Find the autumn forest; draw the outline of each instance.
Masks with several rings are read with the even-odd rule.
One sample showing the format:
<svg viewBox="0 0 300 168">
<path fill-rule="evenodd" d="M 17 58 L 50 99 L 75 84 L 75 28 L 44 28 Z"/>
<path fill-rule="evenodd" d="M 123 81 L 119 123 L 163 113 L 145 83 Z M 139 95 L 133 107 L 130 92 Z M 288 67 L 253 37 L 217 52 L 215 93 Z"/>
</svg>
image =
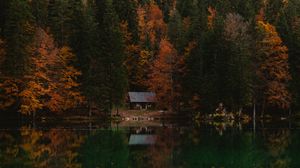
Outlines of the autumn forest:
<svg viewBox="0 0 300 168">
<path fill-rule="evenodd" d="M 300 107 L 300 0 L 131 0 L 0 0 L 0 111 L 28 115 L 43 113 L 55 114 L 74 113 L 78 111 L 85 113 L 92 107 L 105 114 L 110 114 L 113 109 L 126 106 L 126 99 L 128 91 L 150 91 L 156 93 L 158 101 L 157 108 L 171 111 L 181 114 L 191 113 L 198 111 L 208 113 L 213 112 L 218 103 L 223 102 L 229 111 L 250 111 L 255 106 L 259 113 L 273 115 L 291 112 L 296 114 Z"/>
</svg>

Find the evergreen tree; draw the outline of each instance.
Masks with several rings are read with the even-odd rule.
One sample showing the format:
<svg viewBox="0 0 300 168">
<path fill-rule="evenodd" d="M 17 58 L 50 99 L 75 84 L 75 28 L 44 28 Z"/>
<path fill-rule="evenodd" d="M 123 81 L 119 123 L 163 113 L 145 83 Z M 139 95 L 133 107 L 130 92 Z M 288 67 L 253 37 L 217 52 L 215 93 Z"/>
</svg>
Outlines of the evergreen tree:
<svg viewBox="0 0 300 168">
<path fill-rule="evenodd" d="M 102 55 L 102 47 L 101 49 L 102 36 L 100 36 L 100 30 L 101 32 L 103 14 L 104 6 L 103 1 L 90 1 L 85 5 L 84 12 L 84 19 L 82 33 L 82 37 L 85 42 L 82 46 L 82 50 L 80 50 L 81 54 L 79 54 L 79 58 L 80 66 L 83 72 L 83 88 L 88 100 L 88 106 L 93 107 L 101 108 L 101 110 L 104 110 L 104 105 L 108 103 L 103 101 L 109 101 L 109 99 L 103 99 L 103 95 L 110 95 L 106 91 L 103 85 L 105 79 L 104 77 L 105 69 L 103 60 Z M 106 107 L 107 109 L 110 107 Z"/>
<path fill-rule="evenodd" d="M 214 50 L 218 45 L 218 37 L 216 32 L 213 27 L 209 27 L 210 23 L 214 23 L 215 15 L 208 15 L 207 12 L 209 8 L 203 7 L 205 3 L 202 1 L 194 1 L 193 8 L 191 9 L 192 13 L 191 18 L 191 23 L 188 34 L 188 41 L 194 43 L 194 46 L 186 58 L 186 75 L 184 81 L 184 89 L 187 93 L 186 99 L 192 99 L 194 105 L 191 106 L 201 107 L 203 109 L 212 109 L 216 103 L 218 99 L 216 81 L 217 80 L 216 61 L 217 55 L 219 51 Z M 201 99 L 201 105 L 200 103 L 199 99 Z"/>
<path fill-rule="evenodd" d="M 101 2 L 97 1 L 98 12 L 99 21 L 98 19 L 99 27 L 99 32 L 100 42 L 99 40 L 100 54 L 99 59 L 100 67 L 96 67 L 98 73 L 102 76 L 102 81 L 100 81 L 101 93 L 102 93 L 100 99 L 102 104 L 101 106 L 105 112 L 111 112 L 113 104 L 119 106 L 122 102 L 125 91 L 126 85 L 127 84 L 124 63 L 124 45 L 122 39 L 122 35 L 120 31 L 119 22 L 117 15 L 113 7 L 112 0 L 106 0 Z M 105 9 L 102 12 L 101 7 Z"/>
<path fill-rule="evenodd" d="M 175 9 L 170 13 L 170 17 L 168 25 L 168 36 L 175 47 L 180 54 L 181 52 L 179 51 L 183 51 L 184 46 L 184 42 L 185 38 L 184 37 L 186 34 L 186 32 L 184 32 L 182 20 L 182 18 L 178 11 Z"/>
<path fill-rule="evenodd" d="M 138 28 L 137 5 L 138 5 L 136 1 L 132 0 L 114 0 L 113 3 L 115 10 L 119 18 L 120 23 L 121 22 L 125 22 L 125 20 L 128 24 L 128 29 L 132 35 L 132 40 L 136 43 L 137 43 L 138 37 Z"/>
<path fill-rule="evenodd" d="M 194 6 L 195 0 L 178 0 L 176 4 L 177 7 L 176 7 L 179 12 L 183 18 L 184 17 L 191 16 L 193 11 L 190 9 L 192 9 L 196 6 Z"/>
<path fill-rule="evenodd" d="M 0 36 L 3 37 L 4 33 L 5 21 L 6 23 L 7 15 L 7 10 L 9 2 L 10 1 L 0 1 Z"/>
<path fill-rule="evenodd" d="M 30 51 L 30 43 L 31 43 L 34 31 L 33 22 L 33 18 L 30 7 L 27 0 L 11 0 L 8 7 L 7 12 L 7 17 L 4 29 L 4 36 L 6 41 L 7 47 L 7 54 L 4 65 L 5 65 L 5 72 L 11 76 L 16 76 L 21 77 L 28 69 L 28 55 Z"/>
<path fill-rule="evenodd" d="M 48 0 L 32 0 L 31 2 L 31 6 L 33 17 L 34 15 L 36 25 L 40 26 L 38 27 L 46 28 L 48 16 Z"/>
<path fill-rule="evenodd" d="M 72 25 L 72 16 L 76 17 L 78 13 L 74 13 L 74 10 L 77 10 L 76 6 L 72 6 L 71 2 L 78 3 L 82 2 L 81 1 L 61 0 L 49 0 L 48 11 L 48 22 L 47 26 L 51 29 L 51 31 L 54 36 L 55 40 L 59 45 L 70 44 L 70 38 L 73 32 L 76 31 Z"/>
<path fill-rule="evenodd" d="M 228 58 L 226 64 L 227 74 L 225 75 L 226 79 L 226 84 L 225 86 L 228 91 L 226 94 L 227 100 L 230 106 L 236 111 L 246 105 L 250 105 L 252 101 L 252 92 L 253 84 L 254 68 L 252 64 L 251 42 L 253 41 L 250 36 L 249 29 L 249 23 L 244 21 L 244 19 L 240 15 L 231 13 L 226 16 L 224 28 L 225 43 L 227 43 L 226 48 L 228 52 Z"/>
<path fill-rule="evenodd" d="M 83 41 L 82 32 L 85 31 L 83 26 L 85 21 L 84 6 L 82 2 L 83 1 L 74 1 L 70 0 L 69 2 L 70 18 L 69 22 L 66 22 L 70 28 L 70 30 L 68 30 L 70 35 L 67 40 L 68 40 L 68 43 L 67 44 L 75 51 L 76 55 L 79 55 L 82 48 L 81 46 L 82 46 L 85 41 Z M 89 8 L 87 5 L 86 8 Z"/>
<path fill-rule="evenodd" d="M 292 77 L 291 86 L 292 91 L 294 100 L 294 103 L 297 109 L 300 107 L 300 75 L 299 77 L 300 71 L 300 57 L 299 59 L 300 52 L 299 47 L 300 49 L 300 20 L 299 15 L 300 13 L 298 9 L 298 16 L 299 17 L 293 17 L 293 22 L 291 22 L 291 31 L 290 31 L 288 40 L 287 44 L 289 48 L 289 63 Z M 299 10 L 300 8 L 300 3 L 299 3 L 298 8 Z"/>
</svg>

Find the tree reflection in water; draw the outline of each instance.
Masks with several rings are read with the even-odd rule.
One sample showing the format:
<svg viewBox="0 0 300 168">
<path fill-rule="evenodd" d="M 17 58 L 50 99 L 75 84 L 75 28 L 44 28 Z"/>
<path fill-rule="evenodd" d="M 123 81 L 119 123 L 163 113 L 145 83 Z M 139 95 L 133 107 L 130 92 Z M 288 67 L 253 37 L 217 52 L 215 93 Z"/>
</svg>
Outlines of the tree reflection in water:
<svg viewBox="0 0 300 168">
<path fill-rule="evenodd" d="M 131 146 L 130 149 L 130 159 L 129 157 L 130 162 L 129 167 L 148 168 L 159 168 L 178 167 L 174 164 L 175 162 L 174 161 L 178 146 L 180 142 L 180 134 L 177 134 L 180 132 L 180 128 L 173 128 L 161 127 L 155 129 L 155 133 L 152 132 L 151 135 L 153 135 L 156 137 L 155 142 L 153 145 L 147 145 Z"/>
<path fill-rule="evenodd" d="M 26 127 L 22 127 L 19 132 L 15 131 L 14 133 L 4 132 L 0 133 L 1 144 L 0 157 L 0 166 L 6 167 L 27 168 L 25 167 L 36 168 L 44 168 L 55 167 L 74 168 L 81 167 L 81 164 L 76 162 L 77 155 L 77 150 L 83 141 L 83 136 L 79 136 L 73 131 L 69 130 L 57 129 L 51 129 L 47 131 L 43 131 Z"/>
<path fill-rule="evenodd" d="M 262 129 L 255 134 L 250 130 L 245 127 L 240 130 L 240 125 L 234 124 L 226 124 L 226 131 L 222 130 L 222 136 L 216 127 L 221 128 L 218 124 L 208 126 L 202 125 L 198 127 L 153 127 L 151 134 L 155 135 L 156 139 L 155 144 L 151 145 L 133 146 L 129 146 L 129 132 L 125 127 L 120 130 L 107 129 L 95 130 L 80 130 L 53 128 L 46 130 L 35 129 L 28 127 L 23 127 L 18 130 L 0 130 L 0 168 L 80 168 L 94 168 L 98 167 L 125 168 L 129 167 L 148 168 L 188 168 L 211 167 L 225 167 L 259 168 L 268 167 L 273 168 L 300 167 L 299 153 L 300 145 L 300 134 L 299 130 L 280 129 Z"/>
<path fill-rule="evenodd" d="M 290 135 L 291 135 L 290 130 L 286 129 L 281 129 L 277 130 L 270 130 L 266 133 L 267 139 L 266 146 L 271 158 L 270 160 L 272 160 L 269 167 L 274 168 L 289 168 L 291 163 L 291 160 L 287 154 L 286 153 L 288 152 L 286 152 L 291 142 Z"/>
<path fill-rule="evenodd" d="M 149 159 L 150 165 L 150 167 L 157 168 L 173 167 L 173 153 L 175 149 L 175 147 L 179 144 L 178 139 L 177 129 L 166 128 L 158 131 L 158 135 L 155 144 L 149 148 L 147 154 L 150 160 Z"/>
<path fill-rule="evenodd" d="M 23 168 L 27 168 L 31 167 L 28 163 L 29 159 L 21 150 L 19 146 L 19 143 L 15 137 L 16 136 L 16 132 L 2 131 L 0 133 L 0 167 L 7 168 L 5 167 L 14 168 L 18 168 L 22 167 Z"/>
<path fill-rule="evenodd" d="M 101 131 L 96 131 L 91 134 L 86 140 L 80 149 L 80 155 L 79 160 L 81 161 L 83 168 L 98 168 L 96 167 L 103 168 L 123 168 L 128 167 L 128 156 L 129 154 L 128 143 L 126 135 L 123 131 L 109 130 L 99 130 Z"/>
<path fill-rule="evenodd" d="M 78 155 L 77 150 L 83 142 L 84 138 L 83 136 L 79 135 L 73 131 L 69 130 L 61 129 L 51 129 L 48 131 L 42 131 L 34 129 L 22 128 L 21 133 L 22 140 L 20 146 L 26 153 L 30 159 L 33 167 L 39 168 L 48 167 L 56 167 L 73 168 L 77 168 L 81 167 L 81 164 L 76 162 L 77 157 Z"/>
</svg>

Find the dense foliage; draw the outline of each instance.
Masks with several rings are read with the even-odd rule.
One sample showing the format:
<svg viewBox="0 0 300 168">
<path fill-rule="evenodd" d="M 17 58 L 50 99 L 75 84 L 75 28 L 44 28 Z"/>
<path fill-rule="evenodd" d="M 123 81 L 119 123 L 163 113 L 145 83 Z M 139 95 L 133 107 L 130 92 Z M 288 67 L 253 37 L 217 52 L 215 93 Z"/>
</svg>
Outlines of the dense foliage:
<svg viewBox="0 0 300 168">
<path fill-rule="evenodd" d="M 175 111 L 182 109 L 209 111 L 213 110 L 219 102 L 223 102 L 230 110 L 235 111 L 256 105 L 263 111 L 267 109 L 287 110 L 291 108 L 296 109 L 300 107 L 300 59 L 299 55 L 300 43 L 300 0 L 227 0 L 221 1 L 199 0 L 83 0 L 9 0 L 0 2 L 0 106 L 2 110 L 16 106 L 21 113 L 28 114 L 44 109 L 54 112 L 60 112 L 79 107 L 94 107 L 109 114 L 114 106 L 119 106 L 124 103 L 127 91 L 152 91 L 157 93 L 159 107 Z"/>
</svg>

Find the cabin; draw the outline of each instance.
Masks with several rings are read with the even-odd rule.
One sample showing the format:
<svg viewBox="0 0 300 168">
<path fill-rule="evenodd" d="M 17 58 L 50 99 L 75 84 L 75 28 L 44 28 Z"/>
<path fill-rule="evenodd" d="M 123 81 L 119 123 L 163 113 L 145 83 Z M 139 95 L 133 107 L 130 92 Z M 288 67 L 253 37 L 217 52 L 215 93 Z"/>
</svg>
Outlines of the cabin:
<svg viewBox="0 0 300 168">
<path fill-rule="evenodd" d="M 138 110 L 145 109 L 153 109 L 155 107 L 156 101 L 156 94 L 152 92 L 128 92 L 128 96 L 129 104 L 130 109 L 140 109 Z"/>
</svg>

